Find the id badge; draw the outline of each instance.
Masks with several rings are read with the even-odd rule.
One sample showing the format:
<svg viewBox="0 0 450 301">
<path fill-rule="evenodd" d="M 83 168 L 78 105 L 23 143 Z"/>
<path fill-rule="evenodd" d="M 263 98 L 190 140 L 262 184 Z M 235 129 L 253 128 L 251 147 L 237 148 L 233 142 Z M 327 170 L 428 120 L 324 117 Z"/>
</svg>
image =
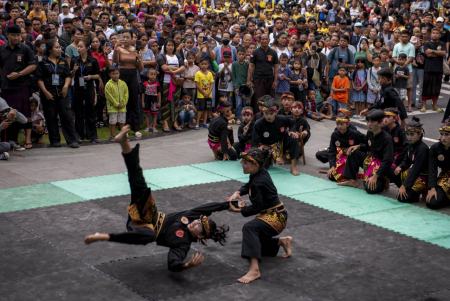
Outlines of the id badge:
<svg viewBox="0 0 450 301">
<path fill-rule="evenodd" d="M 80 77 L 79 80 L 79 85 L 80 87 L 84 87 L 85 86 L 85 82 L 84 78 Z"/>
<path fill-rule="evenodd" d="M 58 86 L 59 84 L 59 74 L 52 74 L 52 85 Z"/>
</svg>

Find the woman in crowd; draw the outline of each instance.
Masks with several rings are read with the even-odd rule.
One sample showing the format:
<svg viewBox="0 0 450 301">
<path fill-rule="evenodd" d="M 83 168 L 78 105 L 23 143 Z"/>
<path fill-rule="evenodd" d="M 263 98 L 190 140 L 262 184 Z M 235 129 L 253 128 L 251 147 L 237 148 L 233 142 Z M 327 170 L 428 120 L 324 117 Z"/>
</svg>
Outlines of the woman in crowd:
<svg viewBox="0 0 450 301">
<path fill-rule="evenodd" d="M 285 32 L 284 31 L 279 33 L 278 34 L 271 48 L 277 52 L 278 58 L 279 58 L 282 53 L 285 53 L 289 58 L 290 52 L 287 46 L 287 36 Z"/>
<path fill-rule="evenodd" d="M 72 38 L 73 42 L 66 48 L 65 54 L 69 65 L 70 65 L 71 61 L 74 57 L 78 57 L 79 55 L 77 50 L 79 41 L 81 41 L 83 38 L 84 33 L 82 28 L 78 27 L 75 27 L 72 31 Z"/>
<path fill-rule="evenodd" d="M 152 50 L 148 48 L 149 40 L 147 33 L 143 32 L 142 32 L 138 34 L 138 40 L 141 41 L 141 51 L 143 59 L 143 65 L 144 67 L 142 72 L 140 72 L 140 76 L 141 82 L 145 82 L 147 79 L 147 73 L 149 68 L 152 67 L 154 68 L 156 65 L 156 59 Z"/>
</svg>

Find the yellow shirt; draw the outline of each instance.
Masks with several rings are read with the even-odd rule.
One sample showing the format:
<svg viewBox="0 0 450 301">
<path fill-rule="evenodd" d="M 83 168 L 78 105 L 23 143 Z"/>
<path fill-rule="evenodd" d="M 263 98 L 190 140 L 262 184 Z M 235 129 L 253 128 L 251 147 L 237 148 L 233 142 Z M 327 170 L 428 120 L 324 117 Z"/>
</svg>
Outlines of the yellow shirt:
<svg viewBox="0 0 450 301">
<path fill-rule="evenodd" d="M 319 28 L 317 31 L 321 33 L 323 35 L 327 34 L 329 31 L 327 28 Z"/>
<path fill-rule="evenodd" d="M 282 14 L 278 14 L 277 16 L 277 14 L 273 14 L 273 19 L 280 17 L 282 17 Z"/>
<path fill-rule="evenodd" d="M 195 75 L 195 82 L 198 82 L 201 90 L 203 90 L 205 92 L 209 90 L 211 83 L 215 82 L 211 72 L 209 70 L 207 75 L 204 74 L 200 71 L 198 71 Z M 197 98 L 205 98 L 203 94 L 202 94 L 199 89 L 197 92 Z M 211 98 L 212 90 L 211 88 L 210 93 L 208 98 Z"/>
<path fill-rule="evenodd" d="M 314 14 L 313 13 L 305 12 L 305 16 L 306 18 L 310 18 L 314 17 Z"/>
<path fill-rule="evenodd" d="M 293 14 L 293 18 L 296 20 L 302 16 L 299 12 L 298 14 Z"/>
<path fill-rule="evenodd" d="M 47 18 L 44 12 L 42 11 L 40 11 L 40 14 L 36 14 L 34 10 L 33 11 L 32 10 L 28 16 L 28 19 L 31 20 L 35 17 L 36 17 L 40 18 L 43 22 L 48 20 L 47 19 Z"/>
</svg>

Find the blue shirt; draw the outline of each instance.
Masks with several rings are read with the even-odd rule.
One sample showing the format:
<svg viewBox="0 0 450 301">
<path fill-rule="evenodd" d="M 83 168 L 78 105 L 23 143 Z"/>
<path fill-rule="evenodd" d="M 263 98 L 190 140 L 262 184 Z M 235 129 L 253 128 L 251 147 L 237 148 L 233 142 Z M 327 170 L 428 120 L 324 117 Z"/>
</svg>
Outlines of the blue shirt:
<svg viewBox="0 0 450 301">
<path fill-rule="evenodd" d="M 338 75 L 338 59 L 341 58 L 345 64 L 350 64 L 354 65 L 355 63 L 354 54 L 349 50 L 342 50 L 338 47 L 337 47 L 330 51 L 328 55 L 327 60 L 331 62 L 328 76 L 331 81 L 335 78 L 334 77 Z"/>
<path fill-rule="evenodd" d="M 290 90 L 290 84 L 286 79 L 282 80 L 279 78 L 278 77 L 277 84 L 275 91 L 277 93 L 283 93 Z M 281 71 L 281 65 L 279 65 L 278 68 L 278 75 L 284 74 L 285 76 L 285 78 L 291 78 L 292 80 L 292 73 L 290 69 L 286 66 L 283 71 L 282 69 Z"/>
</svg>

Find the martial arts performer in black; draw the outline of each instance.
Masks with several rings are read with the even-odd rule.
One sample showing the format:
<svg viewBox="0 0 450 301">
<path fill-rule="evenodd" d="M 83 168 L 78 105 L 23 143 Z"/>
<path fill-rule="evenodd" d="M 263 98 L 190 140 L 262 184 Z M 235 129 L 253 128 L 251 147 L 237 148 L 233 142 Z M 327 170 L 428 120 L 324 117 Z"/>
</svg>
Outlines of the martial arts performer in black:
<svg viewBox="0 0 450 301">
<path fill-rule="evenodd" d="M 377 74 L 381 88 L 380 94 L 380 98 L 371 106 L 365 110 L 361 111 L 360 116 L 363 117 L 370 111 L 374 109 L 378 109 L 383 110 L 387 108 L 396 108 L 399 110 L 399 114 L 402 126 L 406 125 L 407 114 L 406 109 L 398 94 L 395 90 L 392 84 L 392 80 L 394 75 L 391 68 L 383 68 L 377 72 Z"/>
<path fill-rule="evenodd" d="M 127 133 L 130 129 L 127 124 L 115 138 L 115 141 L 120 143 L 122 147 L 122 152 L 127 169 L 131 192 L 131 204 L 127 209 L 128 213 L 127 232 L 107 234 L 98 233 L 86 236 L 84 242 L 88 244 L 98 241 L 109 241 L 128 244 L 145 245 L 153 242 L 170 248 L 168 255 L 168 269 L 173 272 L 180 272 L 186 269 L 194 267 L 202 263 L 204 256 L 200 253 L 196 253 L 188 262 L 184 262 L 192 242 L 200 242 L 204 244 L 207 238 L 224 245 L 229 230 L 229 226 L 217 226 L 215 222 L 207 217 L 214 212 L 230 209 L 230 202 L 216 203 L 209 203 L 190 210 L 167 214 L 158 211 L 150 189 L 148 188 L 139 163 L 139 143 L 132 150 L 127 140 Z"/>
<path fill-rule="evenodd" d="M 288 215 L 278 197 L 277 190 L 268 172 L 264 167 L 264 163 L 269 153 L 268 149 L 251 148 L 247 153 L 241 153 L 243 170 L 244 174 L 250 174 L 249 182 L 244 185 L 230 197 L 226 199 L 231 202 L 237 199 L 240 200 L 238 209 L 234 204 L 230 204 L 230 211 L 239 212 L 245 217 L 257 214 L 256 218 L 248 222 L 243 226 L 242 257 L 251 260 L 249 272 L 237 281 L 244 283 L 248 283 L 253 281 L 260 277 L 259 266 L 259 262 L 262 256 L 267 256 L 276 257 L 280 246 L 284 248 L 285 252 L 282 258 L 289 258 L 291 254 L 292 237 L 274 238 L 283 231 L 286 226 Z M 252 205 L 247 206 L 241 196 L 248 194 Z"/>
<path fill-rule="evenodd" d="M 384 110 L 385 114 L 384 124 L 381 129 L 390 134 L 393 140 L 394 150 L 394 160 L 393 165 L 398 166 L 402 163 L 406 155 L 408 146 L 410 144 L 406 136 L 405 128 L 399 124 L 397 120 L 398 120 L 399 112 L 396 108 L 388 108 Z"/>
<path fill-rule="evenodd" d="M 439 141 L 431 146 L 429 152 L 429 164 L 428 187 L 430 190 L 427 196 L 426 203 L 427 207 L 431 209 L 438 209 L 450 206 L 450 123 L 447 123 L 439 129 L 440 134 Z M 441 172 L 438 177 L 438 168 L 440 168 Z"/>
<path fill-rule="evenodd" d="M 251 146 L 257 148 L 262 146 L 269 148 L 270 155 L 263 166 L 267 169 L 272 164 L 272 160 L 281 161 L 280 157 L 285 153 L 288 152 L 291 160 L 291 173 L 296 176 L 300 174 L 296 167 L 296 164 L 300 155 L 300 147 L 298 141 L 298 135 L 295 130 L 296 123 L 291 116 L 287 116 L 277 115 L 277 107 L 273 98 L 269 95 L 264 95 L 260 100 L 264 99 L 264 118 L 259 119 L 255 124 L 253 133 Z"/>
<path fill-rule="evenodd" d="M 228 101 L 220 101 L 217 112 L 221 115 L 214 118 L 209 125 L 208 130 L 208 143 L 210 147 L 214 154 L 214 160 L 236 160 L 237 156 L 236 152 L 232 146 L 228 136 L 228 121 L 227 117 L 231 116 L 231 112 L 232 106 Z"/>
<path fill-rule="evenodd" d="M 381 129 L 385 115 L 383 111 L 379 110 L 372 110 L 367 114 L 366 118 L 368 129 L 366 143 L 352 146 L 347 151 L 348 155 L 344 171 L 343 176 L 349 180 L 345 182 L 338 183 L 338 185 L 358 187 L 357 176 L 357 172 L 361 166 L 364 170 L 364 180 L 366 192 L 370 194 L 376 194 L 386 189 L 387 180 L 394 157 L 394 150 L 392 138 L 389 134 Z"/>
<path fill-rule="evenodd" d="M 241 113 L 243 122 L 238 129 L 238 142 L 234 143 L 233 146 L 237 154 L 238 158 L 240 158 L 240 153 L 246 151 L 251 148 L 251 143 L 253 131 L 254 124 L 253 117 L 253 109 L 250 105 L 243 108 Z"/>
<path fill-rule="evenodd" d="M 428 189 L 429 148 L 423 141 L 423 129 L 419 118 L 414 116 L 411 122 L 407 123 L 405 130 L 406 130 L 406 136 L 410 144 L 407 145 L 406 154 L 402 162 L 394 167 L 391 167 L 389 177 L 390 181 L 396 184 L 399 189 L 397 195 L 398 202 L 410 203 L 419 201 L 420 194 L 426 194 Z"/>
</svg>

